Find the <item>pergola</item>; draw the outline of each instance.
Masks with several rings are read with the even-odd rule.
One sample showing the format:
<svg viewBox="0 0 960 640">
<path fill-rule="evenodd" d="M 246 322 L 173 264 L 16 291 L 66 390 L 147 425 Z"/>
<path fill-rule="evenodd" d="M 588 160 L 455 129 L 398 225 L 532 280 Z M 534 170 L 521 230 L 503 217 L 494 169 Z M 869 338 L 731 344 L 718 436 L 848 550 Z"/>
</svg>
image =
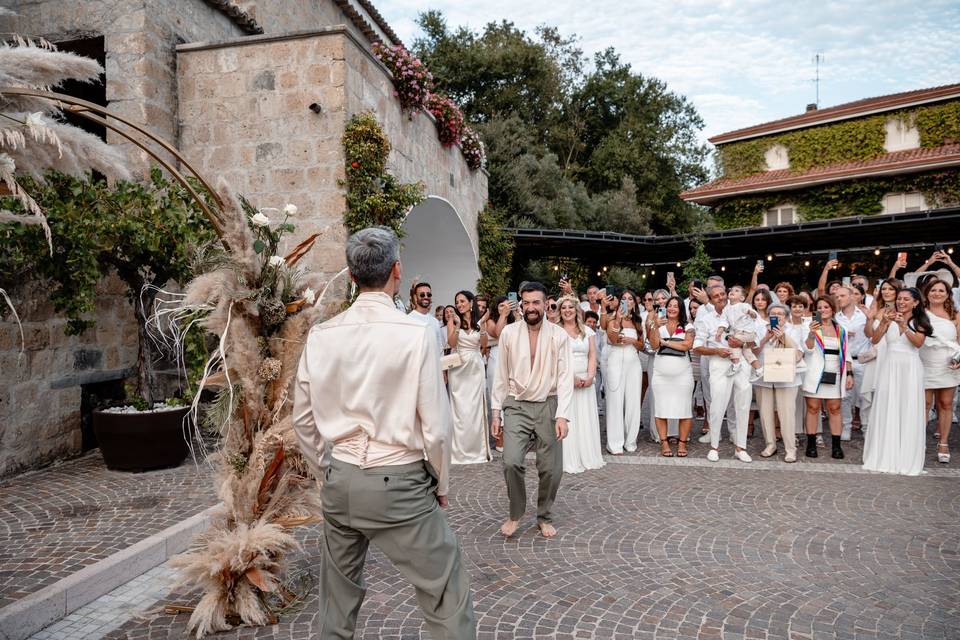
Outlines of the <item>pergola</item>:
<svg viewBox="0 0 960 640">
<path fill-rule="evenodd" d="M 819 220 L 771 227 L 756 227 L 710 232 L 703 235 L 705 247 L 713 262 L 740 272 L 751 269 L 756 260 L 770 256 L 774 261 L 784 258 L 803 259 L 811 257 L 821 263 L 832 250 L 841 256 L 854 254 L 871 255 L 878 251 L 931 251 L 940 244 L 947 248 L 960 244 L 960 206 L 925 211 Z M 585 263 L 593 273 L 606 266 L 621 265 L 637 267 L 675 266 L 692 255 L 689 235 L 644 236 L 579 230 L 510 228 L 515 244 L 514 267 L 532 259 L 573 258 Z"/>
</svg>

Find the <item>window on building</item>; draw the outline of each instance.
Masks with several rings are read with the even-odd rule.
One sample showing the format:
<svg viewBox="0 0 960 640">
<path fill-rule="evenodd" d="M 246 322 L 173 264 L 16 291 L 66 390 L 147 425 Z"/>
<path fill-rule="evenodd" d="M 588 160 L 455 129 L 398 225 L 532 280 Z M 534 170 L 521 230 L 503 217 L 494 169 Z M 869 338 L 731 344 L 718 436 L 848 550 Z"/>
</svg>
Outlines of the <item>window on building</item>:
<svg viewBox="0 0 960 640">
<path fill-rule="evenodd" d="M 765 153 L 765 158 L 766 166 L 768 171 L 780 170 L 789 168 L 789 155 L 788 150 L 784 145 L 778 144 L 769 148 Z"/>
<path fill-rule="evenodd" d="M 767 210 L 765 213 L 763 226 L 769 227 L 796 223 L 799 222 L 795 206 L 790 204 L 786 204 Z"/>
<path fill-rule="evenodd" d="M 887 120 L 885 128 L 886 132 L 885 143 L 885 150 L 888 152 L 919 148 L 920 144 L 919 131 L 912 122 L 896 117 Z"/>
<path fill-rule="evenodd" d="M 922 194 L 918 192 L 911 192 L 909 193 L 891 193 L 884 196 L 882 202 L 882 213 L 891 214 L 927 210 L 928 206 L 924 199 Z"/>
<path fill-rule="evenodd" d="M 89 101 L 102 106 L 107 107 L 105 76 L 101 76 L 100 82 L 89 83 L 72 80 L 67 80 L 56 90 L 67 95 Z M 95 59 L 103 66 L 105 62 L 105 43 L 103 35 L 96 37 L 64 41 L 59 41 L 55 43 L 59 50 L 76 54 Z M 65 119 L 71 124 L 85 130 L 106 141 L 106 129 L 100 125 L 74 114 L 65 113 Z"/>
</svg>

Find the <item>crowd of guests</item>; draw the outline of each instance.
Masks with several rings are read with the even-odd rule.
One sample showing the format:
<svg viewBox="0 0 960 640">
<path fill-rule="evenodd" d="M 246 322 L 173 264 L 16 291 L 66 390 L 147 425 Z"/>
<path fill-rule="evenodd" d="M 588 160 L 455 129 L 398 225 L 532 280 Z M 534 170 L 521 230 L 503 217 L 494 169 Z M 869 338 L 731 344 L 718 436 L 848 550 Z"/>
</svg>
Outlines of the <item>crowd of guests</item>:
<svg viewBox="0 0 960 640">
<path fill-rule="evenodd" d="M 708 460 L 719 461 L 719 444 L 724 423 L 738 461 L 752 462 L 745 448 L 758 414 L 765 445 L 761 457 L 777 456 L 782 442 L 784 463 L 797 462 L 799 447 L 807 457 L 818 457 L 828 430 L 832 458 L 844 458 L 843 444 L 857 428 L 864 433 L 863 468 L 915 476 L 923 471 L 927 421 L 935 413 L 938 462 L 950 462 L 949 438 L 960 377 L 960 270 L 949 254 L 938 250 L 911 275 L 917 286 L 907 286 L 895 276 L 907 268 L 907 254 L 900 254 L 888 277 L 877 282 L 862 274 L 833 281 L 837 260 L 826 262 L 816 290 L 798 290 L 790 283 L 762 284 L 763 262 L 758 261 L 750 286 L 728 285 L 720 275 L 692 281 L 681 296 L 672 273 L 667 275 L 666 288 L 639 293 L 626 288 L 591 286 L 579 297 L 564 276 L 547 302 L 546 319 L 561 326 L 568 335 L 573 356 L 574 395 L 569 434 L 563 443 L 563 470 L 572 474 L 603 466 L 599 416 L 605 415 L 606 450 L 613 455 L 636 451 L 643 427 L 665 457 L 686 457 L 696 417 L 704 417 L 698 441 L 709 444 Z M 522 308 L 515 294 L 489 299 L 466 290 L 457 293 L 452 305 L 434 305 L 430 284 L 417 281 L 410 290 L 410 313 L 434 328 L 442 352 L 453 423 L 453 463 L 487 462 L 498 443 L 489 437 L 489 405 L 500 335 L 506 325 L 521 319 Z"/>
</svg>

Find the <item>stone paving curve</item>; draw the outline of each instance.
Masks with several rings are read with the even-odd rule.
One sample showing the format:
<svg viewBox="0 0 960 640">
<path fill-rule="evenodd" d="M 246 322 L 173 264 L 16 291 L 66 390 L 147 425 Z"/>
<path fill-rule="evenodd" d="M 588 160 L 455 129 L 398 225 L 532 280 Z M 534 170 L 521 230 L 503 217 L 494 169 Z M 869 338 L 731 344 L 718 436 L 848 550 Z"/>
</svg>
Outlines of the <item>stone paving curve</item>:
<svg viewBox="0 0 960 640">
<path fill-rule="evenodd" d="M 140 473 L 117 472 L 106 469 L 98 450 L 80 458 L 0 482 L 0 609 L 191 516 L 216 503 L 208 466 L 186 463 L 177 468 Z"/>
<path fill-rule="evenodd" d="M 957 639 L 960 622 L 960 487 L 953 474 L 909 478 L 860 473 L 804 472 L 804 465 L 713 465 L 701 460 L 630 459 L 613 462 L 600 470 L 565 476 L 555 510 L 560 537 L 548 541 L 536 534 L 532 510 L 515 539 L 505 540 L 496 533 L 507 505 L 500 461 L 454 468 L 448 517 L 460 540 L 471 576 L 480 639 L 738 638 Z M 390 640 L 427 637 L 412 589 L 383 555 L 373 550 L 365 567 L 368 592 L 359 620 L 357 638 Z M 272 627 L 237 629 L 214 637 L 311 639 L 318 628 L 316 589 L 301 610 Z M 185 637 L 186 615 L 162 615 L 147 621 L 134 620 L 103 636 L 111 640 L 162 640 Z M 296 566 L 315 569 L 319 566 L 320 527 L 301 530 L 304 552 L 295 559 Z M 192 603 L 196 594 L 176 590 L 162 602 Z M 528 489 L 533 497 L 535 470 L 527 471 Z"/>
</svg>

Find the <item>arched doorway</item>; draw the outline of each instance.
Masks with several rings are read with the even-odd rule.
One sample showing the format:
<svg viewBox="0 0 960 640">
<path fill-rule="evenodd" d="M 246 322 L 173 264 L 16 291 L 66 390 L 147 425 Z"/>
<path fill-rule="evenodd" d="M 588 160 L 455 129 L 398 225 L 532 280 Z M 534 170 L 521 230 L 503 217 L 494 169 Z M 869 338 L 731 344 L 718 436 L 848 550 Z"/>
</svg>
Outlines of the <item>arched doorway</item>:
<svg viewBox="0 0 960 640">
<path fill-rule="evenodd" d="M 408 304 L 407 293 L 411 284 L 415 280 L 430 282 L 434 295 L 434 306 L 452 304 L 455 293 L 462 289 L 474 290 L 480 276 L 477 255 L 464 224 L 455 208 L 444 198 L 430 196 L 410 211 L 403 225 L 404 235 L 402 240 L 401 261 L 403 268 L 403 278 L 401 294 Z"/>
</svg>

